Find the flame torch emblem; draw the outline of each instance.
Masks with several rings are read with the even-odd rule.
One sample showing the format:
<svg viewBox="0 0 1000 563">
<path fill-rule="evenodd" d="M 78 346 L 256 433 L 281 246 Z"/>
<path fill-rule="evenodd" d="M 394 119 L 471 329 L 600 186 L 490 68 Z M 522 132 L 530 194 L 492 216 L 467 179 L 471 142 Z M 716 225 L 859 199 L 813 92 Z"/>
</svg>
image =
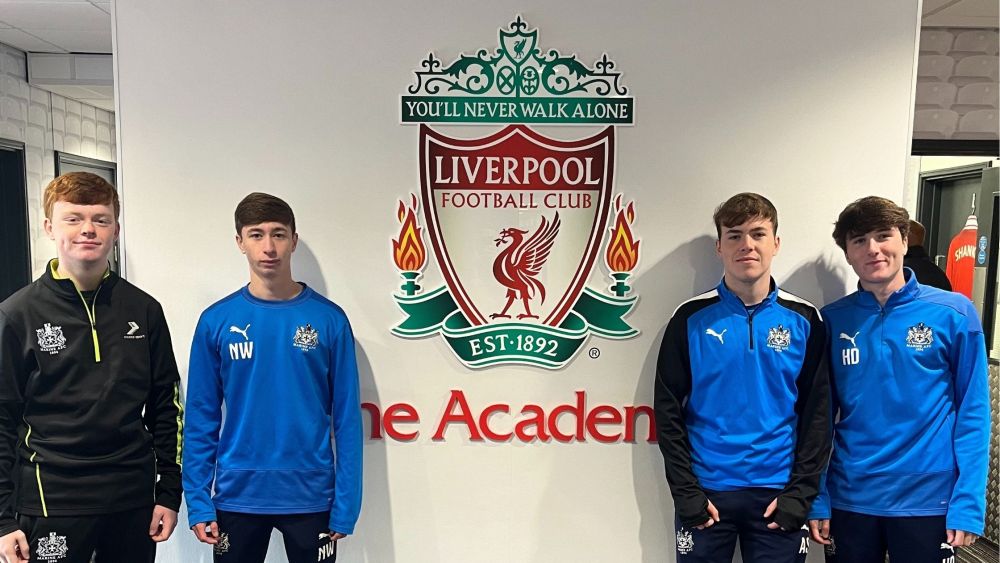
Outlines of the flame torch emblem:
<svg viewBox="0 0 1000 563">
<path fill-rule="evenodd" d="M 400 274 L 404 281 L 401 288 L 407 296 L 412 296 L 422 288 L 416 283 L 426 262 L 426 251 L 422 241 L 422 230 L 417 223 L 416 214 L 418 206 L 418 201 L 415 195 L 411 194 L 411 202 L 409 206 L 400 201 L 398 206 L 397 217 L 401 224 L 398 238 L 392 240 L 393 254 L 393 259 L 397 268 L 401 270 Z"/>
</svg>

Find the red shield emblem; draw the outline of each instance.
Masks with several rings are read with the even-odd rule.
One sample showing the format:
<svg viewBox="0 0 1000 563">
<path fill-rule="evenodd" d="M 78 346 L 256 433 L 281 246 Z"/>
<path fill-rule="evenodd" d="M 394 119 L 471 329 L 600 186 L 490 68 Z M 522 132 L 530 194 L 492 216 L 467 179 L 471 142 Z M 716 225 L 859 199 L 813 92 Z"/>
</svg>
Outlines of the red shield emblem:
<svg viewBox="0 0 1000 563">
<path fill-rule="evenodd" d="M 611 206 L 615 130 L 612 126 L 591 137 L 569 141 L 549 138 L 524 125 L 511 125 L 485 138 L 463 139 L 448 137 L 423 124 L 420 129 L 420 152 L 422 205 L 434 254 L 455 301 L 471 326 L 508 322 L 535 323 L 558 327 L 576 303 L 597 261 Z"/>
</svg>

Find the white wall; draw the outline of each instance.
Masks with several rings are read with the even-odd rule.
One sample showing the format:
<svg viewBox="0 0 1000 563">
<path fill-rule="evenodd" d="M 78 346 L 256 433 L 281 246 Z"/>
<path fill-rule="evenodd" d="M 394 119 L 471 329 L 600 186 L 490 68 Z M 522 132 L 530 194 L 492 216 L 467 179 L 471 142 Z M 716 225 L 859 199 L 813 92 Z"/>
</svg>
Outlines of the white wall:
<svg viewBox="0 0 1000 563">
<path fill-rule="evenodd" d="M 0 137 L 25 143 L 26 179 L 32 266 L 33 277 L 40 275 L 49 259 L 55 256 L 55 249 L 43 230 L 44 213 L 41 205 L 44 189 L 54 176 L 55 170 L 54 150 L 107 161 L 116 161 L 115 120 L 113 113 L 28 85 L 24 52 L 0 43 Z"/>
<path fill-rule="evenodd" d="M 186 365 L 189 339 L 200 310 L 246 281 L 246 264 L 233 245 L 232 211 L 239 198 L 255 189 L 284 196 L 297 211 L 302 242 L 296 256 L 296 275 L 339 302 L 352 318 L 360 351 L 364 399 L 381 404 L 411 402 L 421 411 L 421 436 L 412 442 L 377 441 L 366 445 L 365 505 L 356 536 L 341 543 L 341 562 L 456 562 L 673 561 L 673 513 L 658 449 L 651 444 L 476 444 L 452 430 L 444 443 L 429 439 L 451 389 L 462 389 L 478 408 L 494 402 L 552 405 L 571 401 L 575 390 L 586 390 L 590 401 L 615 405 L 650 404 L 656 350 L 666 321 L 679 302 L 715 283 L 722 271 L 713 255 L 712 209 L 737 191 L 757 190 L 769 195 L 779 208 L 782 249 L 774 274 L 786 287 L 820 303 L 839 297 L 852 282 L 829 233 L 841 207 L 869 193 L 901 198 L 908 147 L 918 9 L 916 0 L 760 3 L 652 1 L 613 4 L 594 1 L 510 2 L 244 2 L 143 0 L 116 4 L 115 29 L 121 169 L 127 215 L 127 258 L 130 278 L 163 301 L 174 335 L 178 360 Z M 634 284 L 641 301 L 629 319 L 643 334 L 625 342 L 590 340 L 602 353 L 597 361 L 581 355 L 560 372 L 505 367 L 473 372 L 461 367 L 439 338 L 403 342 L 387 332 L 402 317 L 391 298 L 399 279 L 389 257 L 396 200 L 417 189 L 417 128 L 398 124 L 398 100 L 428 51 L 446 60 L 495 44 L 497 31 L 519 13 L 540 31 L 541 46 L 576 54 L 588 64 L 607 51 L 636 99 L 637 125 L 618 130 L 616 188 L 636 200 L 643 257 Z M 162 550 L 161 562 L 209 561 L 210 554 L 183 529 Z M 496 129 L 452 127 L 448 134 L 479 137 Z M 572 138 L 595 130 L 549 128 L 544 133 Z M 441 281 L 430 267 L 429 288 Z M 809 561 L 823 560 L 816 548 Z"/>
</svg>

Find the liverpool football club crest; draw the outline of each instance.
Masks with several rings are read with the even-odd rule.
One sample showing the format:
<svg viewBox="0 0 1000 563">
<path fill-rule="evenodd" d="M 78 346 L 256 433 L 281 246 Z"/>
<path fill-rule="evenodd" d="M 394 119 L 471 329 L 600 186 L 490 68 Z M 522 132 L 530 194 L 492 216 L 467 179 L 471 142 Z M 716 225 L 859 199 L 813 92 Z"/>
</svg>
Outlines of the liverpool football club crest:
<svg viewBox="0 0 1000 563">
<path fill-rule="evenodd" d="M 640 243 L 634 232 L 635 204 L 614 190 L 616 125 L 632 124 L 632 102 L 606 54 L 592 68 L 553 49 L 541 52 L 537 34 L 519 17 L 500 33 L 496 51 L 479 50 L 475 56 L 462 55 L 448 66 L 430 54 L 400 104 L 403 123 L 418 123 L 419 189 L 397 202 L 398 235 L 392 240 L 392 256 L 402 281 L 394 299 L 407 317 L 392 330 L 398 336 L 412 339 L 441 333 L 461 362 L 471 368 L 516 363 L 556 369 L 566 364 L 592 334 L 611 339 L 631 338 L 639 333 L 623 319 L 637 302 L 628 283 L 638 263 Z M 537 132 L 529 123 L 599 125 L 591 134 L 554 137 Z M 480 131 L 456 136 L 431 128 L 432 123 L 488 124 Z M 427 291 L 418 282 L 432 257 L 445 284 Z M 597 288 L 590 286 L 592 277 L 607 277 Z"/>
</svg>

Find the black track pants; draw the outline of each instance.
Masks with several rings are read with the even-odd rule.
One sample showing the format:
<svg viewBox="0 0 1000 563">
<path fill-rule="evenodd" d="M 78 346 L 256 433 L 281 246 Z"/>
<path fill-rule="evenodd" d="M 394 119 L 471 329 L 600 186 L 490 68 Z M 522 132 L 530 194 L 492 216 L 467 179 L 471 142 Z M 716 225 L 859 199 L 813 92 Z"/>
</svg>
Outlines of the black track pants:
<svg viewBox="0 0 1000 563">
<path fill-rule="evenodd" d="M 217 511 L 220 542 L 214 546 L 214 563 L 264 563 L 272 529 L 276 529 L 282 534 L 288 563 L 333 563 L 336 559 L 336 544 L 328 535 L 329 512 L 285 515 L 264 515 Z"/>
<path fill-rule="evenodd" d="M 32 563 L 90 563 L 96 551 L 95 563 L 153 563 L 155 556 L 155 544 L 148 533 L 152 518 L 153 506 L 102 515 L 44 517 L 21 515 L 18 523 L 30 542 L 30 559 Z"/>
</svg>

